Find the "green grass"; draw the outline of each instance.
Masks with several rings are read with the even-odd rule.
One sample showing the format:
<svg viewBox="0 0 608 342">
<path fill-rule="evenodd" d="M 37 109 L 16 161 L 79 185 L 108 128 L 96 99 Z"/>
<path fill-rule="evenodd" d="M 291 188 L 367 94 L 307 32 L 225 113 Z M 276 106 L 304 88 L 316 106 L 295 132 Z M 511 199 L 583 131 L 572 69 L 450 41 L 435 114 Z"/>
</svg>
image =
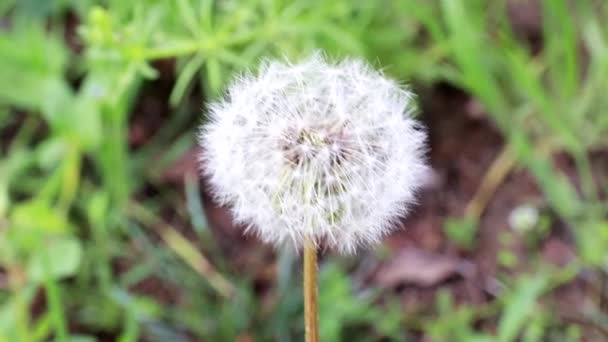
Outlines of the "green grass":
<svg viewBox="0 0 608 342">
<path fill-rule="evenodd" d="M 608 7 L 588 1 L 541 1 L 543 48 L 538 52 L 510 26 L 505 1 L 459 0 L 409 1 L 309 1 L 251 0 L 239 1 L 187 0 L 91 1 L 61 0 L 44 2 L 3 0 L 0 11 L 7 20 L 0 31 L 0 271 L 0 341 L 91 340 L 103 333 L 132 342 L 144 336 L 152 340 L 200 340 L 231 341 L 248 333 L 261 339 L 287 341 L 301 336 L 303 329 L 297 263 L 288 252 L 279 253 L 277 284 L 270 304 L 254 296 L 251 274 L 236 274 L 220 251 L 203 214 L 196 175 L 188 175 L 183 190 L 162 181 L 162 172 L 193 145 L 203 106 L 191 98 L 214 99 L 236 72 L 255 67 L 266 56 L 301 56 L 319 48 L 334 56 L 360 56 L 383 68 L 387 74 L 428 88 L 443 81 L 463 90 L 477 100 L 500 131 L 516 167 L 529 170 L 542 191 L 546 203 L 573 235 L 579 259 L 561 271 L 543 263 L 537 251 L 526 274 L 501 273 L 502 297 L 481 306 L 455 305 L 447 294 L 437 295 L 437 305 L 422 317 L 409 317 L 396 305 L 376 305 L 379 293 L 354 291 L 342 262 L 327 261 L 321 275 L 322 336 L 328 341 L 363 335 L 400 340 L 419 332 L 439 340 L 512 340 L 521 335 L 525 341 L 577 340 L 583 326 L 563 322 L 539 299 L 584 271 L 600 274 L 608 259 L 608 204 L 600 199 L 608 184 L 595 185 L 591 175 L 591 154 L 608 149 L 608 25 Z M 165 95 L 172 113 L 144 146 L 129 146 L 129 121 L 146 88 L 163 73 L 156 61 L 175 60 L 172 91 Z M 464 249 L 474 248 L 478 217 L 451 218 L 447 235 Z M 151 277 L 178 291 L 181 300 L 169 305 L 132 288 Z M 572 182 L 550 160 L 557 151 L 572 157 L 579 185 Z M 186 239 L 158 213 L 171 208 L 176 221 L 190 228 L 196 239 Z M 608 317 L 592 304 L 588 319 L 606 328 Z M 79 53 L 68 47 L 64 36 L 78 37 L 82 45 Z M 496 320 L 496 331 L 479 330 L 478 321 Z M 66 24 L 68 11 L 78 18 L 77 28 Z M 154 195 L 143 196 L 151 188 Z"/>
</svg>

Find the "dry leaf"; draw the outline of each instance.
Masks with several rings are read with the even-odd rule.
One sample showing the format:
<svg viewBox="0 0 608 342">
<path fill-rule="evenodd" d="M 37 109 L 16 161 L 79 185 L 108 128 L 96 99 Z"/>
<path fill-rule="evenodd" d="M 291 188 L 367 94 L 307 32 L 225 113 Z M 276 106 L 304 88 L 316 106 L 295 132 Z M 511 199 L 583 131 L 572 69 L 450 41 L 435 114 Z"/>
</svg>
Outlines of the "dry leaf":
<svg viewBox="0 0 608 342">
<path fill-rule="evenodd" d="M 432 253 L 419 249 L 409 248 L 399 252 L 396 256 L 380 267 L 375 278 L 377 283 L 384 287 L 394 287 L 401 284 L 407 284 L 425 287 L 436 285 L 455 275 L 469 274 L 473 266 L 469 263 L 458 258 L 451 256 Z"/>
</svg>

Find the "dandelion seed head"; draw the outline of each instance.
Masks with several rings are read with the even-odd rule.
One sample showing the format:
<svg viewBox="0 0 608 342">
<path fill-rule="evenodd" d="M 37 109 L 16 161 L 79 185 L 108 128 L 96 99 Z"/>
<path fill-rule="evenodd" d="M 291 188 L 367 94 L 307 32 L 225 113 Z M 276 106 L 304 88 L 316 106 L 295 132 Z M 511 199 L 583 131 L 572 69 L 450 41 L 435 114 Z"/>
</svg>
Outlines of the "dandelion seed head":
<svg viewBox="0 0 608 342">
<path fill-rule="evenodd" d="M 337 63 L 328 62 L 322 55 L 317 54 L 298 64 L 280 61 L 264 62 L 257 75 L 244 74 L 231 84 L 224 100 L 210 105 L 209 122 L 201 129 L 200 142 L 204 151 L 201 156 L 204 173 L 209 177 L 216 200 L 231 207 L 235 220 L 248 225 L 248 229 L 264 240 L 275 244 L 294 243 L 298 249 L 305 238 L 345 253 L 352 253 L 359 247 L 377 242 L 393 229 L 395 221 L 406 214 L 414 200 L 417 189 L 423 184 L 427 170 L 424 156 L 426 135 L 418 123 L 412 118 L 412 94 L 361 61 L 347 60 Z"/>
</svg>

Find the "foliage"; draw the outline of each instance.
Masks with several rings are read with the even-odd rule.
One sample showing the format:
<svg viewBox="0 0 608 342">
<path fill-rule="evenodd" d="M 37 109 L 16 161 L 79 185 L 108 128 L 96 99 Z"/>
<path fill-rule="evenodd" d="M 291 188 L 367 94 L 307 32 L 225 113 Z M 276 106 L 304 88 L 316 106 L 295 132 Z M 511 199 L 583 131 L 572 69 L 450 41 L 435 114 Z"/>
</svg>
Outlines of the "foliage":
<svg viewBox="0 0 608 342">
<path fill-rule="evenodd" d="M 331 341 L 361 333 L 404 340 L 400 326 L 442 340 L 491 340 L 494 333 L 503 340 L 578 340 L 578 327 L 564 329 L 540 298 L 584 270 L 599 270 L 608 261 L 608 208 L 591 174 L 591 154 L 606 149 L 608 133 L 608 34 L 606 6 L 590 1 L 541 1 L 543 47 L 539 52 L 510 25 L 506 1 L 460 0 L 407 1 L 310 1 L 252 0 L 24 1 L 0 1 L 0 183 L 0 341 L 85 340 L 106 334 L 122 341 L 149 340 L 232 340 L 249 335 L 285 341 L 301 334 L 299 290 L 290 277 L 297 272 L 289 255 L 280 256 L 277 302 L 271 306 L 254 296 L 250 276 L 229 269 L 207 226 L 197 191 L 196 175 L 187 175 L 183 193 L 160 180 L 163 170 L 192 146 L 202 104 L 190 99 L 218 97 L 233 73 L 256 66 L 262 56 L 301 56 L 318 47 L 335 56 L 354 55 L 366 57 L 392 75 L 424 86 L 446 81 L 472 95 L 499 128 L 515 161 L 534 176 L 548 203 L 575 235 L 579 259 L 573 267 L 558 272 L 536 260 L 530 276 L 515 277 L 506 272 L 500 280 L 505 294 L 486 307 L 458 306 L 441 294 L 437 306 L 421 324 L 389 305 L 374 305 L 377 297 L 355 292 L 341 266 L 327 262 L 322 275 L 321 317 L 328 317 L 322 333 Z M 129 141 L 129 125 L 148 86 L 167 78 L 174 82 L 167 98 L 172 113 L 144 146 Z M 475 223 L 465 217 L 445 230 L 464 249 L 475 248 Z M 572 158 L 580 184 L 573 183 L 551 163 L 550 155 L 560 150 Z M 179 299 L 149 295 L 133 289 L 146 280 L 179 289 Z M 193 227 L 194 238 L 185 238 L 159 214 L 163 208 L 172 208 L 177 221 Z M 480 320 L 498 320 L 497 331 L 478 329 Z M 595 306 L 590 308 L 597 322 L 607 321 Z M 210 259 L 218 270 L 198 266 Z"/>
</svg>

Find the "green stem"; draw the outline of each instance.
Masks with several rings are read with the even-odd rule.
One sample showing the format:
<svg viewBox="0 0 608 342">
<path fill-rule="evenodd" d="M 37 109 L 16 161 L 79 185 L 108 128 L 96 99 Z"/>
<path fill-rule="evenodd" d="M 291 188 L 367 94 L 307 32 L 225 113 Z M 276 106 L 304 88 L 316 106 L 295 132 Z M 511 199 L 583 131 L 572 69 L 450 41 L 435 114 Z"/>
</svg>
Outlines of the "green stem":
<svg viewBox="0 0 608 342">
<path fill-rule="evenodd" d="M 44 286 L 52 320 L 54 324 L 56 336 L 56 340 L 61 342 L 66 341 L 68 336 L 67 329 L 67 325 L 65 319 L 65 317 L 61 303 L 60 290 L 54 279 L 52 278 L 48 254 L 44 248 L 43 249 L 45 254 L 44 261 L 45 276 L 44 277 Z"/>
</svg>

